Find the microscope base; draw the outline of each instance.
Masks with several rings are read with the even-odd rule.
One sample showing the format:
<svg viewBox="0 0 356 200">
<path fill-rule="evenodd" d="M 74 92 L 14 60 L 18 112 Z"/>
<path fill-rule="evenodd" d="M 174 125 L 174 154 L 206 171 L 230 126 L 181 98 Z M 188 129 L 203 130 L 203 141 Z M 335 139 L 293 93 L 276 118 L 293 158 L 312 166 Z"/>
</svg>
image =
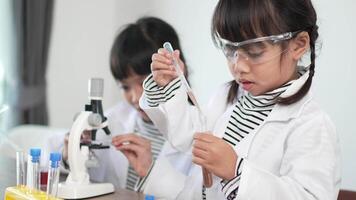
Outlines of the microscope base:
<svg viewBox="0 0 356 200">
<path fill-rule="evenodd" d="M 64 182 L 58 185 L 58 194 L 57 196 L 64 199 L 79 199 L 92 197 L 106 194 L 114 192 L 114 188 L 112 184 L 110 183 L 90 183 L 85 185 L 73 184 L 67 184 Z"/>
</svg>

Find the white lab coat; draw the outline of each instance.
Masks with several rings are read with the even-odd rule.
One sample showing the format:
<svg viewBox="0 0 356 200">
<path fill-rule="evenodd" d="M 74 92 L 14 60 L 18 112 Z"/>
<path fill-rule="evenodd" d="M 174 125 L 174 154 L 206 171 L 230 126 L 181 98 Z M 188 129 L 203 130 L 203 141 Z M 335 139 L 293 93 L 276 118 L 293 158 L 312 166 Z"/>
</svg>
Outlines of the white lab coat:
<svg viewBox="0 0 356 200">
<path fill-rule="evenodd" d="M 328 116 L 321 110 L 313 99 L 310 91 L 306 96 L 296 103 L 288 106 L 277 105 L 259 128 L 246 137 L 234 148 L 237 155 L 245 158 L 239 188 L 236 199 L 241 200 L 317 200 L 336 200 L 340 184 L 340 163 L 339 140 L 334 127 Z M 161 104 L 157 107 L 149 107 L 145 95 L 141 96 L 140 105 L 150 117 L 156 125 L 174 147 L 182 151 L 191 151 L 194 128 L 193 123 L 196 119 L 196 111 L 187 102 L 187 95 L 181 86 L 176 92 L 175 96 L 166 102 Z M 165 176 L 160 183 L 148 181 L 144 191 L 166 199 L 201 199 L 202 181 L 201 168 L 194 164 L 189 176 L 178 173 L 165 162 L 158 161 L 150 176 L 157 175 L 164 172 Z M 223 136 L 234 105 L 226 105 L 228 86 L 224 85 L 214 96 L 207 107 L 206 112 L 208 119 L 208 127 L 218 138 Z M 225 199 L 221 191 L 220 178 L 214 176 L 214 185 L 207 190 L 207 198 L 212 200 Z"/>
<path fill-rule="evenodd" d="M 88 172 L 92 181 L 101 182 L 110 182 L 117 188 L 125 188 L 129 163 L 125 156 L 119 151 L 112 146 L 108 149 L 94 150 L 96 157 L 98 160 L 99 167 L 95 168 L 89 168 Z M 108 119 L 109 128 L 113 136 L 121 134 L 133 133 L 134 131 L 136 119 L 140 117 L 138 112 L 130 105 L 126 102 L 121 102 L 109 109 L 105 114 Z M 168 142 L 165 142 L 158 158 L 166 160 L 173 168 L 182 173 L 187 173 L 191 165 L 191 156 L 188 154 L 182 153 L 172 148 Z M 62 134 L 58 134 L 50 139 L 52 144 L 55 143 L 61 143 L 61 145 L 56 145 L 59 151 L 63 149 L 64 133 Z M 96 133 L 97 141 L 111 141 L 111 136 L 108 136 L 101 130 Z"/>
</svg>

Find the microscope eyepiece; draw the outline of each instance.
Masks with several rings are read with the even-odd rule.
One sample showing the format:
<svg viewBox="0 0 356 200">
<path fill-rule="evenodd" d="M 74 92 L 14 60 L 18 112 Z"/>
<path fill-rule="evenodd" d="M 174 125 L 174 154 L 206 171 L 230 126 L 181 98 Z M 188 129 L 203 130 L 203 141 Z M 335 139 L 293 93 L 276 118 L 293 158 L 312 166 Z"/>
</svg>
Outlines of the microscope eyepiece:
<svg viewBox="0 0 356 200">
<path fill-rule="evenodd" d="M 94 100 L 101 100 L 103 97 L 104 84 L 104 80 L 101 78 L 92 78 L 89 80 L 88 89 L 89 95 L 89 99 Z"/>
<path fill-rule="evenodd" d="M 104 122 L 108 119 L 104 116 L 103 111 L 102 102 L 103 96 L 104 84 L 104 80 L 101 78 L 91 78 L 89 81 L 88 88 L 90 104 L 85 106 L 85 110 L 87 111 L 91 111 L 92 113 L 100 115 L 101 118 L 101 122 Z M 96 139 L 96 129 L 94 129 L 91 136 L 93 141 Z M 105 127 L 103 127 L 104 132 L 108 135 L 110 134 L 110 131 L 106 125 Z M 99 119 L 93 119 L 97 124 L 99 122 L 96 122 Z"/>
</svg>

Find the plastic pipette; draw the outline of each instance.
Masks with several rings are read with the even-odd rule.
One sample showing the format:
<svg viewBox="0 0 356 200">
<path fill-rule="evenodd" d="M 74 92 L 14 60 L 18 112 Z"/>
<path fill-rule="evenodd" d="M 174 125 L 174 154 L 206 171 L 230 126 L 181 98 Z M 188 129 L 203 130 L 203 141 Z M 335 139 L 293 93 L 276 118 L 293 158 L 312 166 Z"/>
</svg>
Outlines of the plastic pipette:
<svg viewBox="0 0 356 200">
<path fill-rule="evenodd" d="M 185 77 L 184 74 L 181 69 L 177 61 L 173 55 L 174 50 L 173 49 L 172 45 L 168 42 L 165 42 L 163 45 L 164 48 L 171 54 L 172 54 L 173 60 L 173 64 L 178 75 L 187 91 L 187 93 L 189 97 L 195 106 L 198 108 L 199 112 L 203 112 L 202 111 L 196 99 L 194 94 L 193 94 L 192 90 Z"/>
<path fill-rule="evenodd" d="M 200 107 L 198 102 L 193 92 L 180 67 L 178 63 L 178 62 L 173 55 L 174 50 L 173 49 L 172 45 L 168 42 L 164 42 L 163 46 L 171 55 L 172 53 L 173 60 L 173 64 L 178 75 L 183 85 L 186 89 L 187 94 L 191 100 L 194 106 L 196 106 L 198 110 L 200 119 L 199 119 L 201 124 L 199 125 L 201 126 L 199 131 L 206 131 L 206 118 L 202 111 L 201 107 Z"/>
<path fill-rule="evenodd" d="M 178 63 L 178 62 L 173 55 L 174 50 L 172 46 L 169 42 L 164 42 L 163 47 L 172 55 L 173 59 L 173 64 L 178 75 L 181 81 L 186 90 L 188 96 L 191 100 L 193 104 L 193 105 L 197 107 L 199 113 L 199 117 L 200 125 L 199 130 L 200 132 L 207 131 L 206 121 L 206 117 L 202 111 L 201 107 L 199 105 L 195 96 L 180 67 Z M 202 169 L 203 175 L 204 186 L 209 187 L 213 186 L 212 185 L 212 174 L 204 168 Z"/>
</svg>

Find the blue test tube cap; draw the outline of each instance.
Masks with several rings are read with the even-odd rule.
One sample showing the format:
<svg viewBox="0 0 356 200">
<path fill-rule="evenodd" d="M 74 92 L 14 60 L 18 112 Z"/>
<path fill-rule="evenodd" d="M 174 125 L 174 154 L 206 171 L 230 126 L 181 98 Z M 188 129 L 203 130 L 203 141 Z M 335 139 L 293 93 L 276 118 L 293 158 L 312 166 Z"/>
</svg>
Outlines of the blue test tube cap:
<svg viewBox="0 0 356 200">
<path fill-rule="evenodd" d="M 51 165 L 52 168 L 57 168 L 58 166 L 58 164 L 61 159 L 61 154 L 57 152 L 52 152 L 54 153 L 50 153 L 50 157 Z"/>
<path fill-rule="evenodd" d="M 34 162 L 39 162 L 39 159 L 41 155 L 41 149 L 37 148 L 31 148 L 30 151 L 31 161 Z"/>
<path fill-rule="evenodd" d="M 155 199 L 153 195 L 145 195 L 145 200 L 154 200 Z"/>
</svg>

